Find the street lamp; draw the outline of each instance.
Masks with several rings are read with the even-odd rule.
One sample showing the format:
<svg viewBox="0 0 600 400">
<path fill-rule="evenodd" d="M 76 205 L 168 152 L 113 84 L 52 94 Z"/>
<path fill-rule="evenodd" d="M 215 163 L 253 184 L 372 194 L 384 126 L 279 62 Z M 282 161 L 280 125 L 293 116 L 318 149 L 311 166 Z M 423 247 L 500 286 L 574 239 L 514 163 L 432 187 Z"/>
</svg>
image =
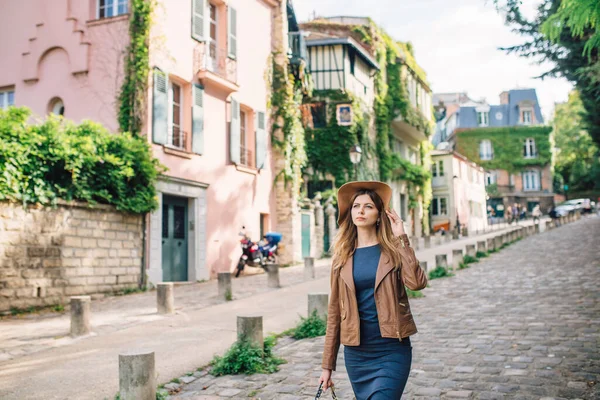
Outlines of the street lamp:
<svg viewBox="0 0 600 400">
<path fill-rule="evenodd" d="M 358 163 L 359 163 L 361 159 L 362 151 L 359 145 L 355 144 L 356 145 L 353 145 L 349 151 L 350 160 L 354 166 L 355 178 L 355 180 L 358 180 L 357 176 L 358 172 L 357 173 Z"/>
</svg>

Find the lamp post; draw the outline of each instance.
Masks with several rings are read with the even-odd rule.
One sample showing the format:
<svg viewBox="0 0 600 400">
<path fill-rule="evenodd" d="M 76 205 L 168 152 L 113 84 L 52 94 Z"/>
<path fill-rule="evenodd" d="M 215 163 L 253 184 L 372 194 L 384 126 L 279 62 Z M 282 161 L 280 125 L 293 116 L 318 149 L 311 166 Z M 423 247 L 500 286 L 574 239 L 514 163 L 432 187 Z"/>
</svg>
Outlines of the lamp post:
<svg viewBox="0 0 600 400">
<path fill-rule="evenodd" d="M 350 148 L 349 152 L 350 160 L 354 166 L 354 178 L 355 180 L 359 179 L 357 178 L 358 172 L 357 173 L 358 163 L 359 163 L 361 159 L 362 151 L 359 145 L 355 144 Z"/>
</svg>

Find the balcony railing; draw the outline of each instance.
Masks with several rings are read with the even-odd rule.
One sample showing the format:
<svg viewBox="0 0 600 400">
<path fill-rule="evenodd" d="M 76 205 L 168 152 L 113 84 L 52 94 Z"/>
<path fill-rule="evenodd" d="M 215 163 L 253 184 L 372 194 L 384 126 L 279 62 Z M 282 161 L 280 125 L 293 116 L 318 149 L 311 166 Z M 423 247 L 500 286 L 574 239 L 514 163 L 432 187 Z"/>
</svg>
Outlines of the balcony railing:
<svg viewBox="0 0 600 400">
<path fill-rule="evenodd" d="M 254 167 L 255 163 L 254 154 L 252 150 L 247 148 L 243 146 L 240 146 L 240 164 L 250 167 Z"/>
<path fill-rule="evenodd" d="M 194 69 L 196 72 L 205 71 L 209 71 L 233 83 L 237 83 L 237 62 L 235 59 L 229 58 L 226 49 L 219 48 L 213 43 L 199 43 L 194 50 Z"/>
<path fill-rule="evenodd" d="M 170 130 L 167 137 L 167 143 L 169 147 L 172 147 L 183 151 L 187 150 L 187 146 L 189 141 L 189 133 L 184 131 L 179 128 L 174 126 Z"/>
</svg>

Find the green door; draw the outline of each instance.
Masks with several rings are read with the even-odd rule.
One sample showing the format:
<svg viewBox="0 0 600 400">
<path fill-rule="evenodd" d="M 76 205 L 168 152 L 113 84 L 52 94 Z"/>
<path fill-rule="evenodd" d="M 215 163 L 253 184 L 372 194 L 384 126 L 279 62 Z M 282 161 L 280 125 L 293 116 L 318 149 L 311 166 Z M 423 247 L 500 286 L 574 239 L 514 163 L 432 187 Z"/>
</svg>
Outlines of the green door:
<svg viewBox="0 0 600 400">
<path fill-rule="evenodd" d="M 187 214 L 187 199 L 183 198 L 164 195 L 163 200 L 162 231 L 162 256 L 163 278 L 163 282 L 188 281 L 188 253 Z"/>
<path fill-rule="evenodd" d="M 302 214 L 302 257 L 310 257 L 311 252 L 311 248 L 310 241 L 311 243 L 310 228 L 310 215 L 306 214 Z"/>
</svg>

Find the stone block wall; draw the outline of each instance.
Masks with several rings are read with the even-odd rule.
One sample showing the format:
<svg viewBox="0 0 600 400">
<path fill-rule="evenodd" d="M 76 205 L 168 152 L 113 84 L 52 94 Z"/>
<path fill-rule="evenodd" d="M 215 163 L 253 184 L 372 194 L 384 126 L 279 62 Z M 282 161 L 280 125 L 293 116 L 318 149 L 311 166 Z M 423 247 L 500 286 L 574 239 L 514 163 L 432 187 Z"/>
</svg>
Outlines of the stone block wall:
<svg viewBox="0 0 600 400">
<path fill-rule="evenodd" d="M 79 295 L 91 295 L 138 287 L 142 262 L 142 216 L 116 211 L 114 207 L 99 205 L 90 208 L 87 204 L 61 202 L 56 208 L 46 207 L 30 207 L 26 209 L 19 204 L 0 202 L 0 313 L 13 307 L 22 308 L 67 303 L 70 296 Z"/>
</svg>

